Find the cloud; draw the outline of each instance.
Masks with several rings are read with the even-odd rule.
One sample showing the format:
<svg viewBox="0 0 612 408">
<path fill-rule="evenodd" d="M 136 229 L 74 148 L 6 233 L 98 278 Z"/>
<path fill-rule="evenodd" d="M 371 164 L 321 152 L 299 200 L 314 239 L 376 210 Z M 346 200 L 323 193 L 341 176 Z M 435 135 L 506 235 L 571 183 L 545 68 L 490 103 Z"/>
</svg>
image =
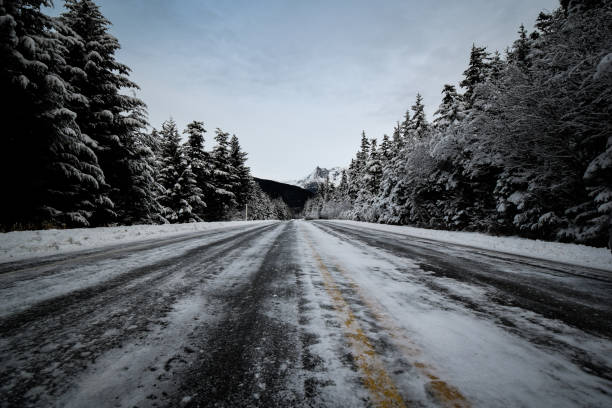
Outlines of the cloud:
<svg viewBox="0 0 612 408">
<path fill-rule="evenodd" d="M 395 122 L 413 102 L 417 91 L 423 94 L 430 119 L 440 100 L 440 91 L 444 83 L 458 83 L 467 63 L 472 42 L 502 49 L 511 44 L 522 21 L 529 27 L 541 9 L 556 7 L 556 0 L 455 1 L 443 0 L 434 2 L 400 1 L 373 2 L 364 0 L 346 1 L 235 1 L 227 2 L 184 0 L 180 2 L 149 0 L 117 1 L 103 0 L 101 9 L 114 24 L 112 31 L 124 45 L 118 57 L 133 68 L 133 78 L 142 88 L 141 97 L 148 103 L 151 123 L 157 126 L 171 114 L 182 127 L 193 119 L 204 120 L 211 130 L 218 126 L 237 133 L 250 157 L 249 164 L 257 176 L 281 179 L 295 178 L 307 173 L 317 164 L 327 166 L 347 164 L 357 147 L 361 129 L 365 129 L 372 138 L 390 132 Z"/>
</svg>

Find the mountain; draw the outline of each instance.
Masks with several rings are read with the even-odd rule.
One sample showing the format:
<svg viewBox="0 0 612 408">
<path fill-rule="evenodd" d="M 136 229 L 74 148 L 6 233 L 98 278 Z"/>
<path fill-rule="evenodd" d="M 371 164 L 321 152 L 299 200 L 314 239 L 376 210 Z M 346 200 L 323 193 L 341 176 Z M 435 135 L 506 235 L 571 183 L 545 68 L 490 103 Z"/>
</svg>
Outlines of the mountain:
<svg viewBox="0 0 612 408">
<path fill-rule="evenodd" d="M 313 197 L 314 193 L 295 185 L 281 183 L 276 181 L 257 178 L 253 179 L 259 184 L 260 188 L 272 198 L 282 198 L 292 211 L 294 215 L 298 215 L 302 210 L 307 199 Z"/>
<path fill-rule="evenodd" d="M 330 182 L 335 186 L 340 185 L 342 172 L 346 168 L 340 167 L 334 167 L 329 169 L 321 168 L 317 166 L 312 173 L 302 179 L 287 181 L 284 183 L 287 184 L 298 186 L 313 193 L 317 192 L 320 185 L 324 184 L 328 176 Z"/>
</svg>

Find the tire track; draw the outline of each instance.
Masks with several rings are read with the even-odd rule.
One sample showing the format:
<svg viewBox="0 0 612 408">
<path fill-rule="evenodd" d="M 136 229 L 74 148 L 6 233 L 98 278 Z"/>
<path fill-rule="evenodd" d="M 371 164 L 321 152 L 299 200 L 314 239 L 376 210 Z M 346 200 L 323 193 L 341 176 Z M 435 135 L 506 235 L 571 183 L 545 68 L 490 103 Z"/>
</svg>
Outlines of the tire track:
<svg viewBox="0 0 612 408">
<path fill-rule="evenodd" d="M 147 336 L 151 325 L 164 325 L 162 320 L 172 309 L 172 305 L 180 298 L 184 297 L 221 271 L 217 263 L 252 242 L 254 238 L 278 227 L 277 223 L 232 236 L 194 248 L 181 255 L 155 264 L 137 268 L 108 281 L 36 304 L 31 308 L 2 320 L 0 327 L 0 356 L 3 362 L 0 374 L 0 406 L 29 406 L 40 405 L 45 400 L 51 400 L 65 391 L 70 385 L 71 379 L 81 372 L 107 350 L 120 347 L 133 338 Z"/>
<path fill-rule="evenodd" d="M 300 389 L 291 389 L 289 378 L 299 365 L 300 342 L 297 324 L 297 289 L 294 278 L 300 267 L 291 261 L 294 251 L 293 246 L 295 229 L 292 223 L 287 223 L 267 252 L 260 267 L 245 283 L 229 291 L 216 294 L 227 311 L 226 317 L 215 326 L 208 330 L 201 348 L 207 351 L 202 359 L 182 374 L 181 387 L 170 399 L 169 406 L 183 405 L 191 407 L 233 407 L 240 406 L 263 407 L 284 407 L 302 405 L 303 399 Z M 290 314 L 294 315 L 295 323 L 274 315 L 281 312 L 274 305 L 292 304 Z"/>
</svg>

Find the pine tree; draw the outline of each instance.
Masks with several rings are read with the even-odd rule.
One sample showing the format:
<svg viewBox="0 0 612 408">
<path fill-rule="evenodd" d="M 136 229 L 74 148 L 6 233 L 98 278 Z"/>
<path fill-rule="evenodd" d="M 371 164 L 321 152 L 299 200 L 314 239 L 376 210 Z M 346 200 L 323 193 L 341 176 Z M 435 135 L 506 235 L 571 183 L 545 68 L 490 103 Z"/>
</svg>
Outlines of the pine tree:
<svg viewBox="0 0 612 408">
<path fill-rule="evenodd" d="M 553 15 L 548 13 L 540 12 L 536 20 L 536 22 L 535 27 L 543 34 L 547 34 L 551 32 L 551 29 L 553 25 Z"/>
<path fill-rule="evenodd" d="M 366 166 L 366 171 L 363 180 L 366 188 L 370 194 L 377 194 L 380 186 L 380 182 L 382 177 L 382 165 L 377 148 L 377 141 L 375 138 L 371 140 L 371 148 L 368 160 Z"/>
<path fill-rule="evenodd" d="M 474 100 L 474 91 L 477 85 L 484 82 L 488 75 L 489 63 L 488 65 L 489 55 L 486 51 L 486 47 L 477 47 L 473 44 L 470 55 L 469 67 L 463 72 L 464 80 L 461 81 L 460 86 L 466 89 L 464 96 L 464 98 L 470 108 L 473 104 Z"/>
<path fill-rule="evenodd" d="M 206 210 L 205 210 L 207 198 L 211 195 L 212 191 L 210 168 L 210 158 L 208 154 L 204 149 L 204 133 L 206 133 L 203 122 L 199 121 L 194 121 L 189 123 L 183 133 L 188 135 L 187 140 L 183 146 L 183 153 L 187 162 L 190 166 L 197 186 L 201 191 L 200 197 L 203 203 L 196 209 L 196 215 L 201 218 L 206 218 Z"/>
<path fill-rule="evenodd" d="M 233 192 L 239 207 L 241 207 L 245 205 L 252 179 L 249 167 L 246 166 L 247 157 L 247 153 L 243 152 L 240 145 L 239 140 L 236 135 L 232 135 L 229 145 L 230 145 L 229 157 L 231 166 L 234 171 L 234 177 L 235 179 Z"/>
<path fill-rule="evenodd" d="M 348 181 L 347 172 L 346 170 L 342 170 L 341 175 L 341 179 L 340 183 L 338 187 L 338 191 L 340 195 L 341 198 L 347 198 L 348 193 L 349 189 L 349 185 Z"/>
<path fill-rule="evenodd" d="M 199 121 L 194 121 L 189 123 L 183 133 L 184 134 L 188 135 L 187 141 L 185 142 L 184 149 L 187 158 L 195 174 L 197 174 L 202 177 L 204 183 L 206 174 L 205 169 L 207 158 L 206 152 L 204 149 L 204 133 L 206 133 L 203 122 Z"/>
<path fill-rule="evenodd" d="M 149 134 L 143 131 L 139 131 L 133 134 L 134 137 L 125 140 L 125 147 L 130 153 L 124 165 L 129 166 L 128 170 L 131 175 L 119 189 L 121 196 L 118 200 L 119 205 L 117 209 L 118 219 L 127 224 L 138 224 L 163 223 L 167 221 L 163 216 L 163 208 L 158 201 L 164 188 L 158 183 L 158 170 L 156 152 L 159 148 L 159 142 L 157 133 Z M 135 110 L 129 115 L 136 116 L 145 114 L 139 110 Z"/>
<path fill-rule="evenodd" d="M 393 157 L 397 156 L 399 152 L 403 149 L 405 142 L 403 135 L 402 129 L 402 125 L 398 122 L 397 122 L 395 127 L 394 127 L 392 139 L 393 143 L 392 145 L 391 154 Z"/>
<path fill-rule="evenodd" d="M 402 144 L 407 141 L 411 139 L 411 130 L 413 129 L 412 116 L 409 109 L 404 113 L 404 119 L 399 126 L 398 140 L 401 140 Z M 395 137 L 395 132 L 394 135 Z"/>
<path fill-rule="evenodd" d="M 381 159 L 382 160 L 386 162 L 387 161 L 392 157 L 392 144 L 387 134 L 384 134 L 380 149 Z"/>
<path fill-rule="evenodd" d="M 116 61 L 115 54 L 120 47 L 118 40 L 108 32 L 110 23 L 103 15 L 93 0 L 66 0 L 65 6 L 67 11 L 59 17 L 66 33 L 76 33 L 78 41 L 69 40 L 65 44 L 68 50 L 67 59 L 68 64 L 73 67 L 65 77 L 83 97 L 71 99 L 70 107 L 77 115 L 76 122 L 86 138 L 91 140 L 91 145 L 98 159 L 105 176 L 107 193 L 115 205 L 115 212 L 110 211 L 106 205 L 99 206 L 96 210 L 96 223 L 104 224 L 114 221 L 117 215 L 120 222 L 129 222 L 127 218 L 148 219 L 147 208 L 143 208 L 143 202 L 150 201 L 151 197 L 143 196 L 149 193 L 147 186 L 141 183 L 146 181 L 138 172 L 141 168 L 138 162 L 142 159 L 136 149 L 142 142 L 138 140 L 147 124 L 144 112 L 145 104 L 138 98 L 121 93 L 122 90 L 139 88 L 128 77 L 130 70 L 127 66 Z M 137 191 L 141 200 L 133 200 Z"/>
<path fill-rule="evenodd" d="M 188 164 L 184 156 L 182 156 L 180 175 L 174 188 L 173 193 L 178 201 L 178 206 L 175 210 L 176 220 L 181 223 L 202 221 L 202 218 L 199 216 L 203 211 L 206 205 L 202 199 L 202 191 L 197 184 L 196 177 L 193 172 L 190 164 Z"/>
<path fill-rule="evenodd" d="M 524 71 L 528 69 L 530 65 L 529 57 L 530 47 L 530 42 L 523 24 L 521 24 L 518 33 L 519 37 L 514 43 L 512 48 L 509 53 L 509 61 L 515 64 Z"/>
<path fill-rule="evenodd" d="M 351 159 L 347 172 L 348 188 L 348 192 L 347 190 L 348 195 L 351 199 L 355 199 L 360 189 L 359 182 L 359 175 L 355 159 Z"/>
<path fill-rule="evenodd" d="M 416 139 L 422 139 L 429 129 L 429 125 L 426 118 L 424 110 L 423 100 L 421 95 L 417 92 L 415 104 L 411 106 L 411 110 L 413 111 L 413 115 L 411 121 L 411 134 L 413 134 Z"/>
<path fill-rule="evenodd" d="M 0 2 L 0 88 L 6 103 L 0 113 L 0 119 L 6 132 L 0 151 L 0 174 L 4 197 L 0 219 L 0 225 L 4 228 L 27 228 L 49 226 L 87 226 L 91 223 L 93 212 L 96 207 L 112 208 L 112 202 L 100 191 L 105 182 L 90 140 L 82 134 L 75 121 L 77 115 L 67 107 L 71 101 L 83 98 L 62 77 L 73 68 L 66 63 L 67 50 L 63 44 L 79 40 L 70 33 L 65 34 L 61 23 L 43 14 L 40 6 L 51 6 L 51 1 L 22 0 Z"/>
<path fill-rule="evenodd" d="M 355 166 L 356 173 L 358 177 L 362 175 L 365 169 L 366 163 L 367 162 L 370 148 L 370 143 L 366 136 L 365 131 L 362 131 L 361 137 L 361 141 L 360 150 L 356 153 Z"/>
<path fill-rule="evenodd" d="M 171 118 L 162 124 L 162 128 L 159 133 L 161 137 L 160 158 L 160 169 L 159 176 L 161 185 L 164 189 L 159 201 L 163 205 L 165 218 L 172 222 L 178 222 L 178 211 L 180 207 L 180 197 L 179 192 L 180 186 L 179 181 L 182 171 L 182 160 L 180 148 L 180 137 L 175 123 Z"/>
<path fill-rule="evenodd" d="M 442 101 L 438 109 L 435 113 L 434 126 L 440 128 L 444 128 L 453 124 L 463 119 L 464 115 L 462 111 L 462 105 L 461 98 L 457 93 L 455 86 L 447 84 L 445 84 L 442 92 L 443 96 Z"/>
<path fill-rule="evenodd" d="M 209 220 L 222 220 L 228 215 L 229 209 L 237 204 L 233 191 L 235 184 L 235 171 L 231 164 L 229 142 L 229 134 L 217 128 L 215 139 L 217 142 L 211 153 L 212 179 L 212 184 L 214 188 L 207 211 Z"/>
<path fill-rule="evenodd" d="M 202 190 L 197 183 L 196 177 L 187 158 L 187 144 L 181 146 L 179 133 L 175 122 L 171 119 L 162 124 L 162 128 L 160 132 L 162 139 L 160 155 L 160 183 L 164 189 L 159 201 L 164 207 L 164 216 L 171 222 L 188 222 L 201 221 L 201 216 L 207 204 L 202 200 L 203 195 Z"/>
</svg>

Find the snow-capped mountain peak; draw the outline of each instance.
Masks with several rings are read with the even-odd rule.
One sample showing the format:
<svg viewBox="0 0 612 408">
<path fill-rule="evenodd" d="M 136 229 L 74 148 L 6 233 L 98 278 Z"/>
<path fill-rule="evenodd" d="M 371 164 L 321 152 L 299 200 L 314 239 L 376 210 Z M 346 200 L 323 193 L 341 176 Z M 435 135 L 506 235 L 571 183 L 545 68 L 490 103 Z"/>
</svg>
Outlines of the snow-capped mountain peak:
<svg viewBox="0 0 612 408">
<path fill-rule="evenodd" d="M 336 186 L 340 185 L 342 171 L 346 169 L 342 167 L 335 167 L 328 169 L 317 166 L 311 173 L 302 179 L 285 181 L 284 183 L 298 186 L 310 191 L 314 192 L 318 191 L 320 185 L 324 184 L 329 176 L 329 182 Z"/>
</svg>

